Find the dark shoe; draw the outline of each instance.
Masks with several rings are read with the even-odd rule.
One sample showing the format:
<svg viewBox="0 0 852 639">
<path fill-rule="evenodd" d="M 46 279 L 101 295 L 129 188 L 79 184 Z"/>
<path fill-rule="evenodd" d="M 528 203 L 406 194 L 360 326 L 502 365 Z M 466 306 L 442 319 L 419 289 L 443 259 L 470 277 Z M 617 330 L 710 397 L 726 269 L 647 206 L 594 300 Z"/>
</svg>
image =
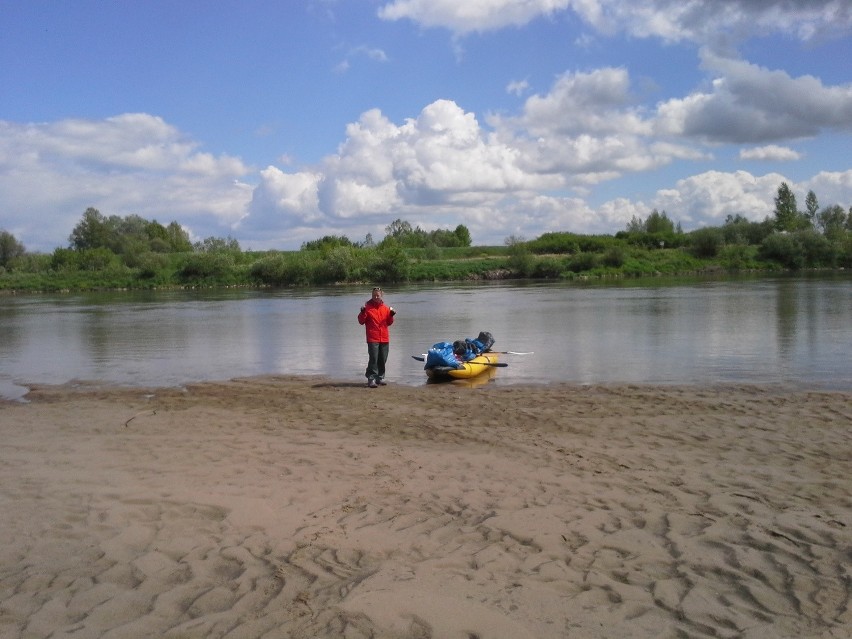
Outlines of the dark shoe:
<svg viewBox="0 0 852 639">
<path fill-rule="evenodd" d="M 370 379 L 368 383 L 368 387 L 371 388 L 376 388 L 378 385 L 375 379 Z"/>
</svg>

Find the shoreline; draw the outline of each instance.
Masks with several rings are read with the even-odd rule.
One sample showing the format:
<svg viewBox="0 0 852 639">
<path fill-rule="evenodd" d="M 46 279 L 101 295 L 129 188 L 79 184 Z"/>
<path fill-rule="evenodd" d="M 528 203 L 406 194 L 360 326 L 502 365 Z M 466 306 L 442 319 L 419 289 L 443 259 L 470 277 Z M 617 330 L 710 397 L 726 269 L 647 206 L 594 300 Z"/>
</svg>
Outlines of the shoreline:
<svg viewBox="0 0 852 639">
<path fill-rule="evenodd" d="M 267 380 L 280 380 L 307 384 L 311 383 L 352 387 L 366 387 L 359 376 L 349 378 L 335 377 L 325 374 L 266 373 L 222 379 L 191 379 L 181 382 L 162 385 L 143 383 L 114 382 L 100 379 L 71 379 L 64 382 L 35 382 L 0 378 L 0 407 L 5 403 L 29 403 L 28 395 L 34 391 L 52 389 L 56 391 L 95 390 L 107 390 L 154 393 L 177 390 L 210 384 L 248 383 L 255 381 L 262 384 Z M 788 381 L 776 382 L 742 382 L 726 381 L 700 382 L 635 382 L 629 381 L 585 382 L 550 380 L 532 381 L 526 380 L 510 381 L 500 378 L 499 383 L 489 387 L 505 389 L 537 389 L 555 386 L 582 389 L 606 388 L 687 389 L 701 390 L 752 389 L 764 392 L 789 393 L 846 393 L 846 385 L 841 383 Z M 428 387 L 463 388 L 485 388 L 494 377 L 487 371 L 477 377 L 468 379 L 432 380 L 424 376 L 418 383 L 409 383 L 389 380 L 390 387 L 415 389 Z"/>
<path fill-rule="evenodd" d="M 754 385 L 678 386 L 624 384 L 487 385 L 471 389 L 450 383 L 365 389 L 363 383 L 318 376 L 265 376 L 164 388 L 143 388 L 92 384 L 34 385 L 24 402 L 0 402 L 0 508 L 0 635 L 12 637 L 78 636 L 249 637 L 569 637 L 841 637 L 852 624 L 850 557 L 852 541 L 852 393 Z"/>
</svg>

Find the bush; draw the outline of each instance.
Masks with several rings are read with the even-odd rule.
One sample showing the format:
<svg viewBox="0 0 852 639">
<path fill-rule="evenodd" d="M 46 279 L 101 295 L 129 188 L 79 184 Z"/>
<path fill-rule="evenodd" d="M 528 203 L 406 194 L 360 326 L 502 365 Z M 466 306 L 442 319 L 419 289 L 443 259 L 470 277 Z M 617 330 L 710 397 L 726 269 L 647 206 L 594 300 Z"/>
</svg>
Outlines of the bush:
<svg viewBox="0 0 852 639">
<path fill-rule="evenodd" d="M 381 248 L 371 252 L 367 262 L 367 272 L 372 282 L 400 282 L 405 281 L 409 278 L 410 266 L 409 261 L 403 249 L 394 243 L 388 243 Z"/>
<path fill-rule="evenodd" d="M 326 252 L 325 256 L 320 263 L 318 269 L 316 276 L 317 283 L 340 283 L 350 281 L 355 270 L 356 264 L 356 259 L 354 251 L 351 247 L 345 246 L 338 246 Z"/>
<path fill-rule="evenodd" d="M 723 233 L 719 228 L 713 227 L 709 227 L 696 230 L 689 234 L 690 243 L 690 247 L 694 255 L 701 258 L 711 258 L 716 257 L 720 250 L 724 245 L 724 237 Z"/>
<path fill-rule="evenodd" d="M 567 254 L 579 252 L 579 248 L 575 234 L 560 232 L 550 232 L 542 235 L 538 238 L 530 241 L 526 243 L 529 251 L 538 254 Z"/>
<path fill-rule="evenodd" d="M 614 268 L 621 268 L 625 263 L 627 251 L 623 246 L 611 246 L 604 254 L 601 259 L 603 265 Z"/>
<path fill-rule="evenodd" d="M 206 253 L 196 253 L 188 255 L 182 265 L 178 270 L 178 275 L 181 280 L 226 279 L 233 275 L 235 265 L 233 256 L 226 252 L 210 252 Z"/>
<path fill-rule="evenodd" d="M 587 253 L 580 253 L 570 259 L 567 266 L 567 270 L 576 273 L 591 271 L 598 266 L 598 256 L 592 253 Z"/>
<path fill-rule="evenodd" d="M 249 270 L 249 274 L 252 279 L 263 284 L 275 286 L 296 286 L 301 285 L 305 286 L 311 284 L 314 276 L 309 257 L 305 253 L 277 254 L 267 256 L 253 263 Z"/>
<path fill-rule="evenodd" d="M 773 233 L 765 238 L 760 246 L 759 253 L 760 258 L 766 260 L 773 261 L 787 268 L 794 269 L 800 269 L 804 264 L 804 257 L 802 248 L 794 236 L 788 233 Z"/>
<path fill-rule="evenodd" d="M 25 246 L 17 240 L 12 234 L 4 230 L 0 230 L 0 266 L 6 267 L 15 259 L 21 257 L 25 252 Z"/>
<path fill-rule="evenodd" d="M 535 278 L 551 279 L 560 277 L 565 269 L 564 262 L 557 258 L 548 256 L 536 259 L 534 262 L 532 268 L 531 276 Z"/>
<path fill-rule="evenodd" d="M 754 256 L 755 250 L 743 244 L 724 245 L 719 253 L 720 260 L 723 266 L 729 270 L 735 271 L 746 269 L 753 265 L 752 260 Z"/>
<path fill-rule="evenodd" d="M 838 266 L 842 268 L 852 268 L 852 235 L 847 235 L 837 246 Z"/>
<path fill-rule="evenodd" d="M 153 252 L 148 252 L 134 257 L 133 264 L 127 265 L 137 269 L 140 277 L 146 279 L 151 279 L 164 272 L 168 269 L 170 262 L 168 257 L 164 254 Z"/>
<path fill-rule="evenodd" d="M 797 233 L 797 238 L 802 248 L 804 262 L 806 266 L 813 267 L 832 267 L 836 265 L 839 257 L 831 241 L 824 236 L 813 230 L 808 230 Z"/>
<path fill-rule="evenodd" d="M 7 266 L 7 271 L 11 271 L 31 273 L 47 273 L 51 268 L 52 257 L 50 254 L 28 253 L 24 253 L 23 255 L 13 258 Z"/>
<path fill-rule="evenodd" d="M 521 277 L 525 277 L 532 273 L 535 263 L 535 259 L 529 247 L 529 243 L 518 237 L 513 236 L 506 239 L 507 250 L 508 254 L 508 266 L 515 275 Z"/>
</svg>

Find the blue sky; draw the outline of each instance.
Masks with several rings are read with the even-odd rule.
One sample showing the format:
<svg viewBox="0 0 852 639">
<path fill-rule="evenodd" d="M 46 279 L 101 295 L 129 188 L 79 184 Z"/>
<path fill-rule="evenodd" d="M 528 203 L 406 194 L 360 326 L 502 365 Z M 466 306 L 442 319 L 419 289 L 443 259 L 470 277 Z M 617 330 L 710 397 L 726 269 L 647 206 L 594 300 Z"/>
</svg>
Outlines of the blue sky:
<svg viewBox="0 0 852 639">
<path fill-rule="evenodd" d="M 381 239 L 388 224 L 399 218 L 428 230 L 467 225 L 476 244 L 501 244 L 510 236 L 532 239 L 545 232 L 614 233 L 657 208 L 688 230 L 723 223 L 729 213 L 760 221 L 772 213 L 778 184 L 787 180 L 801 204 L 812 189 L 822 205 L 852 206 L 852 13 L 848 0 L 650 0 L 641 4 L 627 0 L 219 0 L 94 1 L 90 0 L 7 0 L 0 5 L 0 225 L 33 252 L 64 246 L 87 206 L 108 214 L 180 222 L 194 239 L 234 236 L 244 249 L 297 249 L 303 242 L 331 234 Z"/>
</svg>

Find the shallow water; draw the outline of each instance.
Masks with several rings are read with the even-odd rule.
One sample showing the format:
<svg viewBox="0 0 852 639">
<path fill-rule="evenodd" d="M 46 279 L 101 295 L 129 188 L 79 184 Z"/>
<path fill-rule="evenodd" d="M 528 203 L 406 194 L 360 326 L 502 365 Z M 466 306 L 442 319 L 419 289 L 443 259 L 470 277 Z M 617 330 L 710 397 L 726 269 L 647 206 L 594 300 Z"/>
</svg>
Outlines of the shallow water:
<svg viewBox="0 0 852 639">
<path fill-rule="evenodd" d="M 495 350 L 535 352 L 531 355 L 506 355 L 501 359 L 510 365 L 495 372 L 489 382 L 501 384 L 567 382 L 584 383 L 781 383 L 817 388 L 852 389 L 852 274 L 835 275 L 627 281 L 607 284 L 547 283 L 503 283 L 386 287 L 385 300 L 399 311 L 392 330 L 388 380 L 409 385 L 426 383 L 421 364 L 410 357 L 424 352 L 435 342 L 474 336 L 484 329 L 496 337 Z M 368 287 L 310 290 L 251 291 L 247 290 L 136 292 L 0 296 L 0 396 L 20 397 L 28 383 L 61 383 L 79 379 L 145 386 L 173 386 L 188 382 L 270 374 L 316 374 L 360 381 L 367 360 L 363 328 L 356 323 L 357 312 L 369 295 Z"/>
</svg>

